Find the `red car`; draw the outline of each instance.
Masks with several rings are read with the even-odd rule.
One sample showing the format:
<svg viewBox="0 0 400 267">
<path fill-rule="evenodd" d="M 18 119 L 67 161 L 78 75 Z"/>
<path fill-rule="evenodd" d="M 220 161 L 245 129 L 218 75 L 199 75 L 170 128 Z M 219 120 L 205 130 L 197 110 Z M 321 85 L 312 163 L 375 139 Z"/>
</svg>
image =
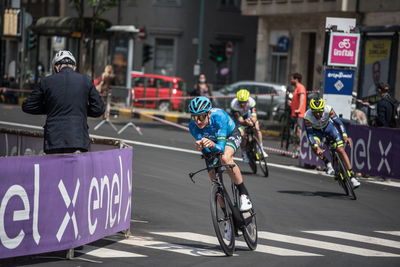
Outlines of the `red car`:
<svg viewBox="0 0 400 267">
<path fill-rule="evenodd" d="M 165 112 L 166 111 L 176 110 L 183 111 L 183 99 L 181 98 L 184 94 L 182 89 L 183 85 L 183 81 L 181 78 L 152 74 L 143 74 L 136 72 L 131 72 L 132 84 L 131 93 L 133 106 L 138 107 L 143 107 L 147 108 L 158 109 Z M 145 103 L 144 99 L 148 99 Z"/>
</svg>

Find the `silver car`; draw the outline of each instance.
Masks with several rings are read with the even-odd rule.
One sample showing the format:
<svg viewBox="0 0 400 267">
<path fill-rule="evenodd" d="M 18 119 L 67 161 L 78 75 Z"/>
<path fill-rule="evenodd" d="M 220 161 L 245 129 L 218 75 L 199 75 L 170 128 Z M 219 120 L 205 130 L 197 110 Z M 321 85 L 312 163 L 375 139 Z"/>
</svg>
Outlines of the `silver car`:
<svg viewBox="0 0 400 267">
<path fill-rule="evenodd" d="M 275 110 L 278 106 L 285 103 L 285 97 L 287 89 L 285 85 L 270 83 L 259 82 L 249 81 L 240 81 L 224 87 L 218 90 L 212 92 L 214 99 L 214 105 L 225 110 L 230 114 L 230 104 L 233 98 L 235 98 L 238 90 L 242 89 L 246 89 L 250 91 L 251 95 L 256 101 L 256 106 L 258 115 L 269 118 L 269 114 Z M 260 96 L 254 96 L 259 94 L 267 94 Z"/>
</svg>

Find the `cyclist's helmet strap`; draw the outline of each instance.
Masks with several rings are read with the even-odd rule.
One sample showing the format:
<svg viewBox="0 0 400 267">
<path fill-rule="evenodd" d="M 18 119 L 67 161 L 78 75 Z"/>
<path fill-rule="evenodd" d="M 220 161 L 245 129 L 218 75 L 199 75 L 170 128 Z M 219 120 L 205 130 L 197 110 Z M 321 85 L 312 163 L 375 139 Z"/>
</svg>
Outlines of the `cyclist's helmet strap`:
<svg viewBox="0 0 400 267">
<path fill-rule="evenodd" d="M 210 100 L 206 97 L 200 96 L 202 97 L 197 97 L 191 100 L 191 101 L 188 107 L 189 112 L 193 114 L 203 114 L 209 112 L 212 107 L 212 104 Z"/>
<path fill-rule="evenodd" d="M 238 101 L 243 102 L 249 101 L 248 100 L 250 96 L 250 92 L 246 89 L 240 89 L 237 93 L 237 97 Z"/>
<path fill-rule="evenodd" d="M 321 98 L 315 98 L 310 101 L 310 109 L 311 107 L 312 111 L 319 112 L 324 110 L 325 104 L 324 100 Z"/>
</svg>

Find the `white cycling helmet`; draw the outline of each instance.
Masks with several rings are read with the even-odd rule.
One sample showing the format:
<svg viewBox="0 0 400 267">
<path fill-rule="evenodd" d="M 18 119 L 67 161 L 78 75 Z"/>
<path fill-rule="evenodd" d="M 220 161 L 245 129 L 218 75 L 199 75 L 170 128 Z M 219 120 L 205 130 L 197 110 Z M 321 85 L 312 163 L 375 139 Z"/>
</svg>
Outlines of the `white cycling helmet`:
<svg viewBox="0 0 400 267">
<path fill-rule="evenodd" d="M 56 63 L 76 65 L 76 61 L 75 58 L 71 52 L 67 50 L 59 50 L 55 55 L 52 61 L 52 65 L 54 69 L 55 65 L 59 65 Z"/>
</svg>

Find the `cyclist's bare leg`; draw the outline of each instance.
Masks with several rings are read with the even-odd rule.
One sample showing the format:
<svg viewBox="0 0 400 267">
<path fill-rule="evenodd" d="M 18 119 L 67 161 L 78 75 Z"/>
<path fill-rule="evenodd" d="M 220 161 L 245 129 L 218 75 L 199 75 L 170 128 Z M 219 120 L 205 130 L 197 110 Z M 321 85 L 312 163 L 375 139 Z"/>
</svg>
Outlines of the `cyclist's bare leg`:
<svg viewBox="0 0 400 267">
<path fill-rule="evenodd" d="M 350 161 L 346 152 L 345 151 L 344 147 L 343 146 L 339 146 L 338 148 L 337 146 L 337 151 L 339 154 L 341 158 L 346 166 L 347 169 L 350 170 L 352 169 Z"/>
<path fill-rule="evenodd" d="M 262 146 L 262 133 L 260 129 L 259 121 L 257 120 L 254 127 L 255 127 L 255 128 L 257 132 L 257 139 Z"/>
<path fill-rule="evenodd" d="M 233 148 L 229 146 L 225 146 L 225 151 L 221 158 L 223 164 L 235 164 L 236 166 L 233 168 L 232 169 L 227 167 L 227 172 L 233 182 L 237 185 L 242 183 L 243 181 L 242 175 L 238 165 L 236 165 L 236 164 L 233 159 L 233 156 L 235 152 Z"/>
<path fill-rule="evenodd" d="M 240 147 L 242 150 L 245 149 L 246 143 L 246 138 L 243 137 L 245 137 L 245 133 L 244 129 L 240 129 L 239 127 L 239 131 L 240 133 L 242 138 L 241 141 L 242 139 L 240 146 Z"/>
</svg>

